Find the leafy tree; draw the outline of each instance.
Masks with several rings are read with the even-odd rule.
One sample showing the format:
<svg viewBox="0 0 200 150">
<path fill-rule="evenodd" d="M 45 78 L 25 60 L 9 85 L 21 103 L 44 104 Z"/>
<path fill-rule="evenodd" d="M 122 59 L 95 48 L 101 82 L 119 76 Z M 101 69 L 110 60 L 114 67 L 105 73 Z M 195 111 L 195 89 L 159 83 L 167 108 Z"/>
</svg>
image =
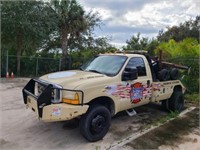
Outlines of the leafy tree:
<svg viewBox="0 0 200 150">
<path fill-rule="evenodd" d="M 66 58 L 69 56 L 70 52 L 78 49 L 81 48 L 86 40 L 86 37 L 91 37 L 92 32 L 95 26 L 99 24 L 100 20 L 97 14 L 92 12 L 86 13 L 81 5 L 78 4 L 76 0 L 52 0 L 49 4 L 49 6 L 52 10 L 54 13 L 55 18 L 56 16 L 56 22 L 57 22 L 55 31 L 52 35 L 53 38 L 49 40 L 44 48 L 47 51 L 52 49 L 59 48 L 62 50 L 62 58 L 63 56 L 62 63 L 63 69 L 67 69 L 63 66 L 67 66 L 68 63 Z"/>
<path fill-rule="evenodd" d="M 82 44 L 76 45 L 80 48 L 75 51 L 73 51 L 70 53 L 72 60 L 72 65 L 71 65 L 73 69 L 81 67 L 80 66 L 80 65 L 87 61 L 91 58 L 101 53 L 111 52 L 114 53 L 118 49 L 114 47 L 108 43 L 110 39 L 109 39 L 105 37 L 96 38 L 96 39 L 92 37 L 88 37 L 90 38 L 86 38 L 85 40 Z"/>
<path fill-rule="evenodd" d="M 45 38 L 47 38 L 51 31 L 55 25 L 53 20 L 55 20 L 51 14 L 51 10 L 47 7 L 46 6 L 44 2 L 40 1 L 32 0 L 34 1 L 2 1 L 1 4 L 1 16 L 2 30 L 1 34 L 2 40 L 2 49 L 12 50 L 17 56 L 17 71 L 19 75 L 20 69 L 20 56 L 23 54 L 34 54 L 37 49 L 39 49 L 39 47 L 43 45 L 43 42 Z"/>
<path fill-rule="evenodd" d="M 128 46 L 123 47 L 124 50 L 144 50 L 149 51 L 147 52 L 151 55 L 154 55 L 154 51 L 155 49 L 158 45 L 159 44 L 157 40 L 155 39 L 149 39 L 145 37 L 140 37 L 140 33 L 139 33 L 135 36 L 134 34 L 131 38 L 131 39 L 126 41 L 127 45 Z"/>
<path fill-rule="evenodd" d="M 80 32 L 84 31 L 86 29 L 87 25 L 87 23 L 84 17 L 84 11 L 82 7 L 74 0 L 62 0 L 60 1 L 56 0 L 52 0 L 51 3 L 52 9 L 55 13 L 56 17 L 58 21 L 57 28 L 58 26 L 58 31 L 60 35 L 61 40 L 61 44 L 62 52 L 63 56 L 67 56 L 68 50 L 67 48 L 68 44 L 68 40 L 70 36 L 79 36 Z"/>
<path fill-rule="evenodd" d="M 141 39 L 140 34 L 139 32 L 136 36 L 134 34 L 131 38 L 131 39 L 126 41 L 127 45 L 127 46 L 123 48 L 126 50 L 146 50 L 148 43 L 148 38 L 146 38 L 142 37 Z"/>
<path fill-rule="evenodd" d="M 165 42 L 161 43 L 158 47 L 158 49 L 160 49 L 164 50 L 164 54 L 166 57 L 167 58 L 172 58 L 170 57 L 176 58 L 174 57 L 189 58 L 198 58 L 199 56 L 199 48 L 198 41 L 196 39 L 192 38 L 188 38 L 184 39 L 184 40 L 180 42 L 176 42 L 176 41 L 172 39 L 167 42 Z"/>
<path fill-rule="evenodd" d="M 146 50 L 147 48 L 148 53 L 152 56 L 156 55 L 155 54 L 155 50 L 159 44 L 158 40 L 153 38 L 152 38 L 148 44 Z"/>
<path fill-rule="evenodd" d="M 66 58 L 69 53 L 69 44 L 73 44 L 76 45 L 75 41 L 77 41 L 81 35 L 85 33 L 96 25 L 99 20 L 95 14 L 90 13 L 86 14 L 82 6 L 78 4 L 76 0 L 52 0 L 50 4 L 50 6 L 54 12 L 55 17 L 56 15 L 57 21 L 57 25 L 58 41 L 59 39 L 61 44 L 62 54 L 63 58 Z"/>
<path fill-rule="evenodd" d="M 199 31 L 198 33 L 199 26 L 198 28 L 198 22 L 200 22 L 200 16 L 196 16 L 196 19 L 194 20 L 190 19 L 190 20 L 183 23 L 181 23 L 177 26 L 167 27 L 167 31 L 160 30 L 157 37 L 158 39 L 158 41 L 162 42 L 166 42 L 171 39 L 173 39 L 177 42 L 181 41 L 186 38 L 194 38 L 198 40 L 199 37 L 198 36 Z"/>
</svg>

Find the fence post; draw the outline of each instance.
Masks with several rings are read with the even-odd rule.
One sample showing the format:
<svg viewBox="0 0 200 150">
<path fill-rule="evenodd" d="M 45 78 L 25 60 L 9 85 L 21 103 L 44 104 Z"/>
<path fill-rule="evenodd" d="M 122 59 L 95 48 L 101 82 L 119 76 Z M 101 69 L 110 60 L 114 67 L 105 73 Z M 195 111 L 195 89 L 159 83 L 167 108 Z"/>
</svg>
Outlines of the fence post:
<svg viewBox="0 0 200 150">
<path fill-rule="evenodd" d="M 8 50 L 7 50 L 6 63 L 6 74 L 8 71 L 8 61 L 9 63 L 8 58 L 9 60 L 8 55 Z"/>
<path fill-rule="evenodd" d="M 59 72 L 61 69 L 61 58 L 59 58 Z"/>
<path fill-rule="evenodd" d="M 38 74 L 38 58 L 37 56 L 36 63 L 36 77 Z"/>
<path fill-rule="evenodd" d="M 71 52 L 68 58 L 69 58 L 68 61 L 69 59 L 68 64 L 68 70 L 71 70 L 72 68 L 72 64 L 71 60 L 72 62 L 71 57 Z"/>
</svg>

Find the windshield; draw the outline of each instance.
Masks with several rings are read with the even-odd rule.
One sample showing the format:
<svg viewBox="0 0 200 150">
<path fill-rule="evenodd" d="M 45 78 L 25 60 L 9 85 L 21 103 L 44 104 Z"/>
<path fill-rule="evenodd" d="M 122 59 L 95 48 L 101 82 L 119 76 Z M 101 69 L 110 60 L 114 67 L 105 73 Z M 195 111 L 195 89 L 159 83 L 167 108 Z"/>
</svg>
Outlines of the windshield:
<svg viewBox="0 0 200 150">
<path fill-rule="evenodd" d="M 121 56 L 111 55 L 107 56 L 109 55 L 102 55 L 98 56 L 89 61 L 83 65 L 80 69 L 84 71 L 89 71 L 98 73 L 103 74 L 110 76 L 114 76 L 115 75 L 118 73 L 125 62 L 127 58 L 126 56 Z"/>
</svg>

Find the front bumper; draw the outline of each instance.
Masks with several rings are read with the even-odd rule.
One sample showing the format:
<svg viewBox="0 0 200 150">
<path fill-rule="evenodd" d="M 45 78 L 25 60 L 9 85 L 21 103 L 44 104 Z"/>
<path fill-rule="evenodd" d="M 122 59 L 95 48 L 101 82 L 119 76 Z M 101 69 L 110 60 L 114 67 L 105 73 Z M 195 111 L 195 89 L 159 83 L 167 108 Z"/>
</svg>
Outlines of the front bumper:
<svg viewBox="0 0 200 150">
<path fill-rule="evenodd" d="M 87 105 L 73 105 L 62 103 L 58 104 L 53 104 L 45 106 L 42 109 L 42 117 L 38 116 L 40 119 L 46 122 L 50 122 L 59 121 L 69 120 L 77 117 L 87 112 L 89 106 Z M 30 96 L 28 96 L 27 99 L 27 107 L 31 109 L 38 114 L 39 114 L 38 108 L 37 105 L 38 105 L 37 102 L 34 97 Z"/>
<path fill-rule="evenodd" d="M 31 79 L 23 89 L 22 91 L 23 95 L 24 102 L 27 106 L 27 107 L 32 109 L 33 111 L 37 113 L 38 117 L 42 120 L 48 122 L 58 121 L 69 120 L 73 118 L 77 117 L 85 113 L 86 113 L 87 110 L 89 106 L 87 105 L 83 105 L 83 92 L 81 91 L 77 91 L 82 93 L 82 105 L 74 105 L 63 103 L 55 104 L 51 103 L 51 99 L 52 89 L 54 89 L 55 88 L 53 84 L 50 84 L 40 80 L 35 79 Z M 45 88 L 42 93 L 37 96 L 33 93 L 35 93 L 35 84 L 36 82 L 42 84 Z M 59 89 L 62 90 L 66 90 L 71 91 L 73 90 L 63 89 Z"/>
</svg>

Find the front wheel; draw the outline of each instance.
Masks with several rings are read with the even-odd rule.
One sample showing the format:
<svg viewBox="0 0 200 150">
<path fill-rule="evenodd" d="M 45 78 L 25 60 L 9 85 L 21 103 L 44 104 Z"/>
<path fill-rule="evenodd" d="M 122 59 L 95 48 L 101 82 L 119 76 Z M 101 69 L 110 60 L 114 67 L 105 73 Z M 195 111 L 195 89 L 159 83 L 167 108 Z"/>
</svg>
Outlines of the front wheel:
<svg viewBox="0 0 200 150">
<path fill-rule="evenodd" d="M 84 116 L 83 115 L 80 121 L 80 131 L 83 136 L 84 137 L 89 141 L 93 142 L 97 141 L 101 139 L 105 136 L 109 129 L 111 121 L 111 115 L 109 111 L 106 107 L 98 105 L 92 105 Z"/>
</svg>

